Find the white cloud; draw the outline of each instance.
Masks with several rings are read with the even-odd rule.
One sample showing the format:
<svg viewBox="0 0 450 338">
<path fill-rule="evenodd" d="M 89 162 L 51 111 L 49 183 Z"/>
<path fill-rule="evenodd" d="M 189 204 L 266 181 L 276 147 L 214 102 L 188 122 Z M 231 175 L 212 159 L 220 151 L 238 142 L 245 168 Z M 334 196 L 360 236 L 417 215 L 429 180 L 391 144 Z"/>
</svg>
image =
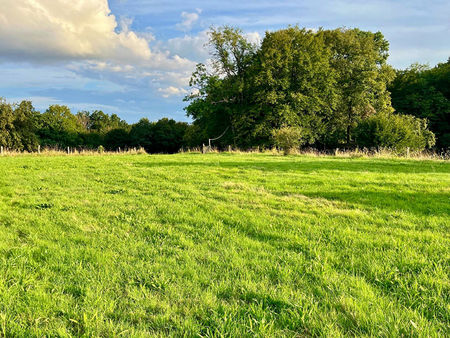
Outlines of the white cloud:
<svg viewBox="0 0 450 338">
<path fill-rule="evenodd" d="M 199 32 L 197 35 L 186 35 L 182 37 L 178 37 L 170 39 L 167 42 L 161 43 L 160 48 L 170 50 L 173 54 L 181 55 L 197 62 L 203 62 L 209 57 L 209 53 L 208 49 L 206 45 L 209 39 L 207 30 Z"/>
<path fill-rule="evenodd" d="M 151 53 L 145 41 L 139 38 L 124 25 L 125 29 L 118 33 L 115 31 L 117 24 L 115 17 L 111 14 L 106 0 L 83 0 L 79 1 L 55 0 L 2 0 L 3 22 L 0 32 L 0 44 L 2 57 L 16 57 L 33 60 L 40 59 L 62 59 L 105 58 L 125 56 L 136 58 L 149 58 Z"/>
<path fill-rule="evenodd" d="M 168 98 L 172 96 L 180 96 L 186 94 L 187 94 L 187 90 L 184 90 L 186 89 L 180 87 L 180 88 L 172 86 L 170 86 L 166 88 L 159 88 L 158 90 L 164 98 Z"/>
<path fill-rule="evenodd" d="M 196 63 L 179 55 L 195 54 L 194 48 L 202 49 L 201 37 L 186 38 L 185 44 L 174 41 L 168 44 L 158 41 L 148 28 L 145 32 L 136 32 L 132 30 L 132 20 L 127 18 L 117 19 L 111 13 L 107 0 L 2 0 L 2 10 L 0 14 L 0 61 L 12 62 L 25 61 L 35 64 L 48 65 L 62 65 L 73 73 L 89 78 L 105 80 L 135 89 L 148 88 L 165 97 L 183 94 Z M 196 13 L 186 13 L 182 15 L 184 20 L 181 25 L 187 29 L 195 23 L 201 10 Z M 190 41 L 195 42 L 190 48 L 193 53 L 186 53 L 187 45 Z"/>
<path fill-rule="evenodd" d="M 261 44 L 262 40 L 262 38 L 259 32 L 249 32 L 244 34 L 245 38 L 251 43 L 258 45 Z"/>
<path fill-rule="evenodd" d="M 185 31 L 190 31 L 195 23 L 197 22 L 199 18 L 199 14 L 201 13 L 201 9 L 196 9 L 196 12 L 188 13 L 190 12 L 182 12 L 181 14 L 182 22 L 177 24 L 176 26 L 178 30 Z"/>
<path fill-rule="evenodd" d="M 111 13 L 107 0 L 2 0 L 2 8 L 0 36 L 0 59 L 6 60 L 40 62 L 80 60 L 93 60 L 121 64 L 135 64 L 145 67 L 164 69 L 184 69 L 193 64 L 188 60 L 166 52 L 152 51 L 148 43 L 154 39 L 153 35 L 149 33 L 136 33 L 130 29 L 132 23 L 131 19 L 122 19 L 119 23 Z"/>
</svg>

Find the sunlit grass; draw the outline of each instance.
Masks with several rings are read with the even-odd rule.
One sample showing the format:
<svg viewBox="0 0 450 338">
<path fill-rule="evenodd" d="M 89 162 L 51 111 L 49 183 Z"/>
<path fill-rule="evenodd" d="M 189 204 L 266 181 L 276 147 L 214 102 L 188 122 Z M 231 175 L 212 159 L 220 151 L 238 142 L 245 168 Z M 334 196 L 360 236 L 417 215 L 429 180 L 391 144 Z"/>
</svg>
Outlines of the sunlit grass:
<svg viewBox="0 0 450 338">
<path fill-rule="evenodd" d="M 450 162 L 399 159 L 346 158 L 249 154 L 180 154 L 176 155 L 133 155 L 17 157 L 0 157 L 0 336 L 114 336 L 176 335 L 229 336 L 313 335 L 442 336 L 449 334 L 450 256 Z"/>
</svg>

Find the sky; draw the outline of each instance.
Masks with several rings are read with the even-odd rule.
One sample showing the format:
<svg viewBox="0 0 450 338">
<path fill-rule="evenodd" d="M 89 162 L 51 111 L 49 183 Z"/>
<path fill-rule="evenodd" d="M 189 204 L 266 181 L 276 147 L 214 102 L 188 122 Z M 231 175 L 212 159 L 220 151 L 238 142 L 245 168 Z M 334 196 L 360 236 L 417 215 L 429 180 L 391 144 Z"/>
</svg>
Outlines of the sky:
<svg viewBox="0 0 450 338">
<path fill-rule="evenodd" d="M 288 0 L 284 1 L 250 0 L 206 1 L 188 0 L 0 0 L 0 96 L 13 103 L 25 99 L 31 100 L 38 110 L 43 111 L 51 104 L 63 104 L 69 106 L 74 113 L 81 110 L 102 110 L 106 113 L 115 113 L 132 124 L 144 116 L 154 121 L 164 116 L 189 122 L 185 114 L 183 98 L 190 90 L 188 84 L 190 76 L 197 63 L 208 61 L 209 53 L 205 46 L 208 28 L 212 26 L 231 25 L 241 28 L 249 39 L 258 42 L 265 33 L 292 25 L 314 29 L 318 28 L 357 27 L 364 30 L 381 31 L 390 43 L 389 63 L 396 68 L 405 68 L 415 62 L 426 63 L 433 66 L 450 58 L 450 1 L 432 0 L 334 0 L 320 1 Z"/>
</svg>

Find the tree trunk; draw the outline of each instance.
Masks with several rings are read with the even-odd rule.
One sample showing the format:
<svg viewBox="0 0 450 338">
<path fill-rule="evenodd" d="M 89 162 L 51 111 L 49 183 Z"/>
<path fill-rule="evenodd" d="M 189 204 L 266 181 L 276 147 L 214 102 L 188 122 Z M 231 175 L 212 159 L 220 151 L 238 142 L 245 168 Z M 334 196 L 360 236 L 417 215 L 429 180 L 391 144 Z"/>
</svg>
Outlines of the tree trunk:
<svg viewBox="0 0 450 338">
<path fill-rule="evenodd" d="M 349 124 L 347 127 L 347 132 L 346 139 L 347 147 L 351 146 L 350 145 L 350 133 L 351 127 Z"/>
</svg>

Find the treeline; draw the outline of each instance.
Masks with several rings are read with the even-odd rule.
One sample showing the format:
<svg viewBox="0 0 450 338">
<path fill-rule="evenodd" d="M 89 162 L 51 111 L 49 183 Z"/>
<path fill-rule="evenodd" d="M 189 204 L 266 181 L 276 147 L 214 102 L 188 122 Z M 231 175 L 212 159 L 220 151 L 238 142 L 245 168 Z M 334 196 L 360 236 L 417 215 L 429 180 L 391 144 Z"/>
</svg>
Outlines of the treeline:
<svg viewBox="0 0 450 338">
<path fill-rule="evenodd" d="M 307 145 L 321 149 L 325 148 L 386 147 L 401 151 L 407 148 L 418 151 L 435 146 L 435 136 L 429 128 L 428 122 L 437 135 L 439 147 L 448 147 L 448 99 L 448 88 L 449 70 L 448 63 L 429 71 L 419 72 L 415 71 L 397 72 L 387 64 L 389 43 L 380 32 L 373 33 L 354 29 L 319 30 L 315 31 L 293 27 L 272 32 L 267 32 L 260 45 L 251 44 L 239 29 L 225 27 L 211 30 L 209 44 L 212 50 L 212 65 L 199 64 L 191 80 L 193 93 L 184 99 L 188 102 L 187 113 L 194 120 L 193 124 L 200 139 L 208 139 L 226 133 L 216 144 L 223 146 L 230 144 L 243 148 L 258 146 L 269 147 L 276 145 L 282 147 Z M 395 93 L 393 108 L 389 89 Z M 434 95 L 431 100 L 428 96 L 430 90 Z M 415 94 L 419 86 L 421 93 Z"/>
<path fill-rule="evenodd" d="M 64 150 L 66 147 L 86 149 L 96 149 L 101 146 L 109 150 L 113 150 L 142 147 L 149 153 L 171 153 L 176 152 L 186 144 L 185 137 L 190 126 L 186 123 L 164 118 L 156 122 L 151 122 L 145 118 L 134 124 L 129 124 L 115 114 L 109 115 L 99 111 L 90 112 L 84 111 L 73 114 L 67 106 L 59 105 L 52 105 L 43 113 L 37 112 L 30 101 L 23 101 L 19 103 L 7 103 L 5 99 L 0 99 L 0 145 L 7 149 L 22 151 L 36 151 L 38 146 Z"/>
<path fill-rule="evenodd" d="M 0 98 L 0 145 L 8 149 L 34 151 L 39 146 L 57 148 L 74 147 L 92 149 L 102 146 L 109 150 L 143 147 L 149 153 L 173 153 L 184 147 L 199 147 L 213 139 L 213 146 L 223 148 L 230 145 L 241 149 L 278 147 L 286 150 L 293 147 L 309 146 L 321 149 L 366 147 L 370 148 L 383 147 L 402 152 L 406 150 L 420 151 L 427 148 L 446 149 L 450 148 L 450 60 L 433 68 L 415 65 L 406 70 L 396 71 L 387 64 L 389 44 L 380 32 L 375 33 L 352 29 L 319 30 L 315 31 L 293 27 L 267 33 L 260 45 L 248 41 L 238 28 L 224 27 L 210 30 L 211 65 L 198 64 L 190 82 L 192 93 L 185 98 L 187 115 L 193 119 L 192 125 L 165 118 L 154 123 L 145 118 L 131 125 L 114 114 L 109 115 L 100 111 L 72 113 L 67 106 L 52 105 L 43 113 L 37 112 L 29 101 L 11 104 Z"/>
</svg>

